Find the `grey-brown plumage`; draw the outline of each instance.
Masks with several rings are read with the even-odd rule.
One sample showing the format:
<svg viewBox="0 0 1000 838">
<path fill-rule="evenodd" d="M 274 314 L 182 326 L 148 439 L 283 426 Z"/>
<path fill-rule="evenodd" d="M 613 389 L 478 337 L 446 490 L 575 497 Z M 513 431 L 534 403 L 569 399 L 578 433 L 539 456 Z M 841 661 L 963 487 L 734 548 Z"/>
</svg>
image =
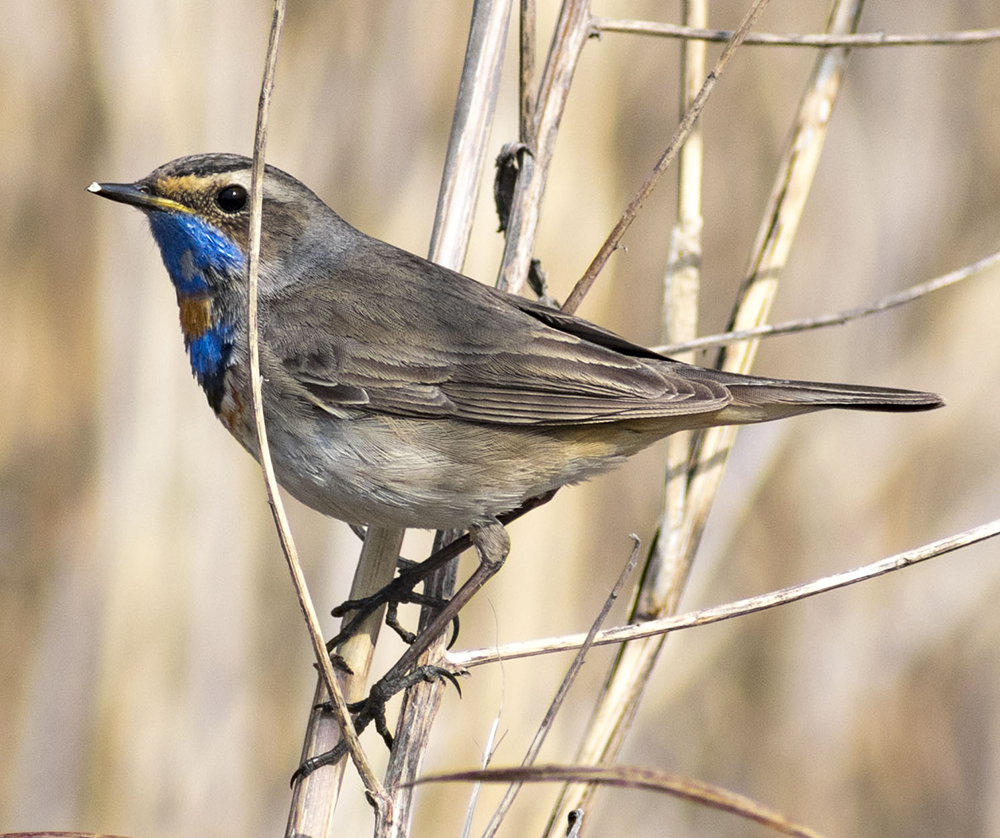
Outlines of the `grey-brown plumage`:
<svg viewBox="0 0 1000 838">
<path fill-rule="evenodd" d="M 943 401 L 934 394 L 884 388 L 792 381 L 729 374 L 671 361 L 586 321 L 498 291 L 356 231 L 295 178 L 269 166 L 266 177 L 259 300 L 266 418 L 278 480 L 297 497 L 320 511 L 354 523 L 443 528 L 485 524 L 529 498 L 605 470 L 658 439 L 676 430 L 767 421 L 825 408 L 913 411 L 939 407 Z M 234 155 L 199 155 L 170 162 L 134 185 L 94 184 L 92 191 L 145 210 L 178 294 L 182 324 L 193 367 L 218 415 L 245 447 L 256 455 L 247 373 L 245 259 L 248 223 L 249 159 Z"/>
</svg>

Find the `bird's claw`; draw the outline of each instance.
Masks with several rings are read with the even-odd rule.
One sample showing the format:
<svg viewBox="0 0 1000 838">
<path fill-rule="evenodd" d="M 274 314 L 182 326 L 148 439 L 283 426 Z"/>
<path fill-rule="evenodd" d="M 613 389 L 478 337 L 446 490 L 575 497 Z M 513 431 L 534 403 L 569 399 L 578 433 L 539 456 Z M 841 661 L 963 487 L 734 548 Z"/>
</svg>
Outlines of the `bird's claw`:
<svg viewBox="0 0 1000 838">
<path fill-rule="evenodd" d="M 395 677 L 385 676 L 373 685 L 367 698 L 348 705 L 356 731 L 359 735 L 370 723 L 374 723 L 376 729 L 388 748 L 392 748 L 393 738 L 386 721 L 385 708 L 388 701 L 398 693 L 420 683 L 432 683 L 439 680 L 446 680 L 454 686 L 461 698 L 462 694 L 459 678 L 469 674 L 465 669 L 428 664 L 417 667 L 404 675 Z M 330 751 L 303 760 L 293 774 L 291 780 L 292 785 L 321 767 L 334 764 L 346 755 L 346 743 L 342 741 Z M 332 712 L 331 702 L 322 702 L 314 708 L 326 712 Z"/>
</svg>

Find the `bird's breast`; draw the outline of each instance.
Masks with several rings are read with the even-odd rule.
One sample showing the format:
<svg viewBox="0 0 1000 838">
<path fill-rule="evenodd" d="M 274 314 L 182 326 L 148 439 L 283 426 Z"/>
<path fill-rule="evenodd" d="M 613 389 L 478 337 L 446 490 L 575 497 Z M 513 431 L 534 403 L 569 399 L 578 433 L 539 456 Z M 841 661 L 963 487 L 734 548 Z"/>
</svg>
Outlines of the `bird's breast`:
<svg viewBox="0 0 1000 838">
<path fill-rule="evenodd" d="M 253 432 L 253 417 L 249 394 L 244 395 L 241 385 L 234 374 L 225 375 L 222 394 L 217 412 L 218 418 L 232 435 L 248 450 L 253 454 L 256 450 L 256 439 Z"/>
<path fill-rule="evenodd" d="M 212 299 L 210 295 L 204 294 L 194 294 L 190 295 L 179 295 L 178 299 L 181 327 L 186 340 L 193 341 L 201 338 L 210 330 L 213 324 Z"/>
<path fill-rule="evenodd" d="M 204 292 L 178 293 L 180 323 L 193 373 L 205 391 L 210 404 L 218 415 L 226 389 L 226 372 L 230 364 L 235 336 L 235 330 L 232 324 L 220 311 L 212 295 Z"/>
</svg>

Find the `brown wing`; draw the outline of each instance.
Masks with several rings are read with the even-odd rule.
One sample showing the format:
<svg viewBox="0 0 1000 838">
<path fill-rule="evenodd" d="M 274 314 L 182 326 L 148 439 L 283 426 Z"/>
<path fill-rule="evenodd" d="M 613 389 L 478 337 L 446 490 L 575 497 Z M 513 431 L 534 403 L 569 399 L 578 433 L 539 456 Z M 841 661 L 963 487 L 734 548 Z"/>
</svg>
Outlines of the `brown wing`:
<svg viewBox="0 0 1000 838">
<path fill-rule="evenodd" d="M 316 404 L 334 413 L 359 409 L 406 416 L 443 417 L 500 425 L 556 425 L 598 423 L 720 410 L 732 399 L 725 385 L 673 373 L 676 368 L 692 369 L 662 358 L 588 322 L 507 295 L 371 238 L 361 257 L 343 257 L 332 276 L 289 286 L 263 303 L 267 320 L 300 324 L 294 333 L 279 336 L 268 328 L 268 341 L 286 370 Z"/>
</svg>

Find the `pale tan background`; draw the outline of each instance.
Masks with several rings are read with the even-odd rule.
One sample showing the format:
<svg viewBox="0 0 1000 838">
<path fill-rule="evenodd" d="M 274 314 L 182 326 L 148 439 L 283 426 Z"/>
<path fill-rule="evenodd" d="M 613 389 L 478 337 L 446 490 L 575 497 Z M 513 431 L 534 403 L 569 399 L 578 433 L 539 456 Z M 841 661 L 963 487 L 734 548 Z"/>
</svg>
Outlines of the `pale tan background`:
<svg viewBox="0 0 1000 838">
<path fill-rule="evenodd" d="M 249 152 L 270 4 L 235 0 L 0 0 L 0 739 L 0 829 L 82 829 L 156 838 L 279 834 L 314 679 L 305 635 L 275 541 L 256 467 L 211 415 L 184 358 L 172 290 L 139 214 L 87 195 L 90 180 L 132 180 L 170 158 L 202 150 Z M 718 783 L 755 797 L 835 836 L 1000 836 L 999 544 L 987 544 L 844 592 L 672 638 L 622 758 Z M 828 414 L 742 432 L 684 604 L 714 604 L 853 566 L 993 518 L 1000 504 L 999 279 L 996 271 L 908 308 L 841 329 L 769 342 L 756 368 L 769 374 L 921 387 L 945 394 L 948 409 L 919 416 Z M 775 314 L 777 319 L 847 308 L 959 266 L 996 249 L 1000 202 L 1000 45 L 855 53 Z M 420 253 L 426 250 L 471 5 L 446 0 L 290 4 L 272 119 L 269 159 L 303 179 L 356 226 Z M 586 46 L 557 149 L 537 248 L 562 299 L 663 147 L 676 121 L 677 43 L 612 34 Z M 625 560 L 631 530 L 648 543 L 660 503 L 662 448 L 654 448 L 610 477 L 570 490 L 514 528 L 510 563 L 463 619 L 462 646 L 585 629 Z M 738 56 L 704 114 L 707 143 L 704 332 L 720 328 L 747 256 L 794 108 L 814 57 L 806 50 L 753 48 Z M 502 706 L 500 765 L 517 762 L 568 661 L 559 657 L 476 671 L 462 701 L 449 692 L 428 768 L 465 768 L 476 764 L 491 718 Z M 660 287 L 674 202 L 668 177 L 581 312 L 637 341 L 658 342 Z M 763 835 L 759 828 L 648 793 L 607 792 L 589 820 L 589 835 Z M 292 504 L 293 523 L 322 611 L 345 596 L 359 545 L 345 527 Z M 871 1 L 862 30 L 935 31 L 1000 25 L 995 2 Z M 543 757 L 569 760 L 610 653 L 594 653 Z M 448 786 L 422 793 L 417 835 L 458 835 L 468 789 Z M 491 283 L 501 247 L 486 188 L 466 272 Z M 764 31 L 821 31 L 826 2 L 773 3 L 760 25 Z M 525 792 L 504 834 L 536 835 L 554 789 Z M 677 3 L 606 1 L 595 13 L 677 21 Z M 369 816 L 355 789 L 341 808 L 345 835 L 369 834 Z M 514 87 L 505 88 L 492 150 L 516 135 Z M 712 8 L 713 25 L 734 26 L 745 4 L 720 0 Z M 542 0 L 543 33 L 556 12 Z"/>
</svg>

